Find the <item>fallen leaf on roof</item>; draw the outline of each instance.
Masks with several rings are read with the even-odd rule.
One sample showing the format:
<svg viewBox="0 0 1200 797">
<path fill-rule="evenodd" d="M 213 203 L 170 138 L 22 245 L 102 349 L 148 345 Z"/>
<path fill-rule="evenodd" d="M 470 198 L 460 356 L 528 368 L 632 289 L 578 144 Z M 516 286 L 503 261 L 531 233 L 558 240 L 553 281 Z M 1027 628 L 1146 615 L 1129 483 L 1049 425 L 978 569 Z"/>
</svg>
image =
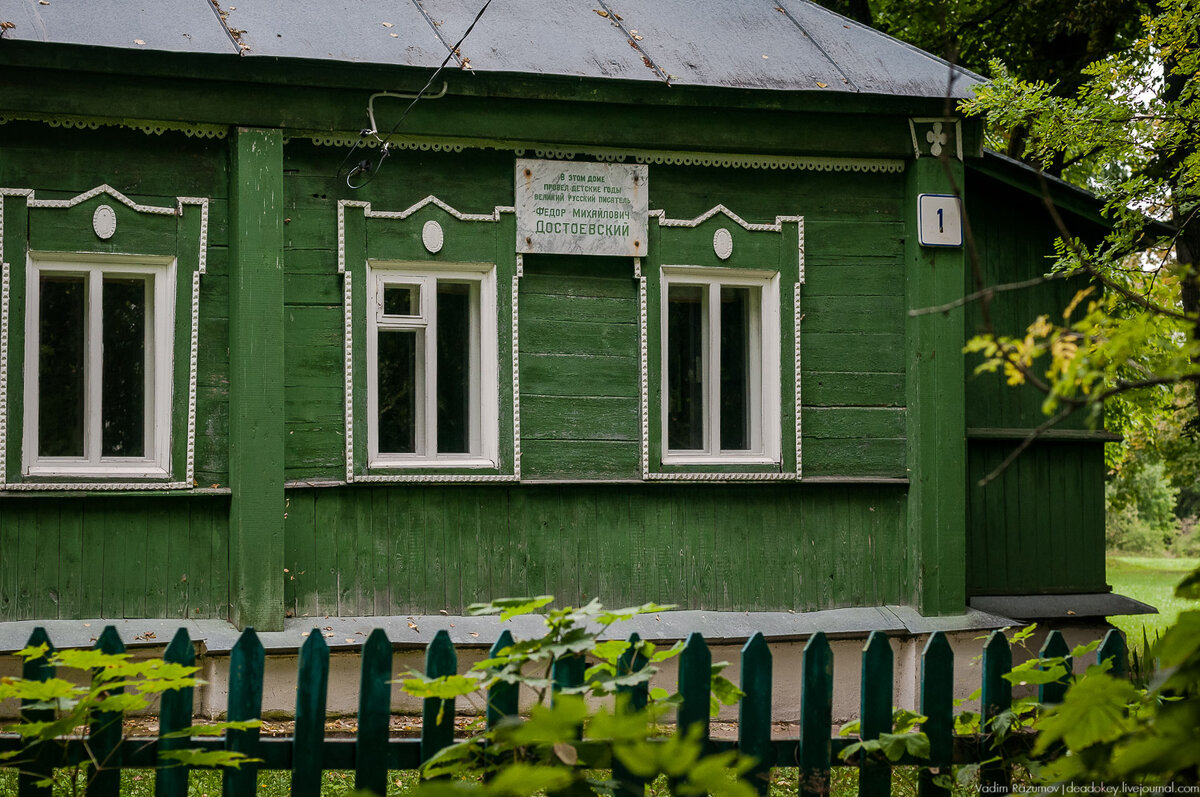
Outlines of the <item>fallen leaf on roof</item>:
<svg viewBox="0 0 1200 797">
<path fill-rule="evenodd" d="M 49 0 L 39 0 L 39 4 L 48 6 L 50 4 Z"/>
<path fill-rule="evenodd" d="M 329 638 L 331 638 L 335 635 L 332 632 L 323 634 L 324 637 Z"/>
<path fill-rule="evenodd" d="M 389 22 L 384 22 L 380 23 L 386 28 L 390 28 L 393 27 L 393 24 Z"/>
<path fill-rule="evenodd" d="M 816 85 L 821 88 L 826 88 L 828 84 L 818 81 Z M 870 511 L 874 511 L 873 507 Z"/>
<path fill-rule="evenodd" d="M 141 39 L 136 39 L 135 38 L 134 43 L 138 45 L 144 45 L 145 41 Z"/>
<path fill-rule="evenodd" d="M 475 632 L 469 632 L 469 635 L 473 637 L 479 637 L 479 633 Z"/>
<path fill-rule="evenodd" d="M 762 57 L 764 59 L 768 59 L 769 57 L 769 56 L 764 54 Z"/>
<path fill-rule="evenodd" d="M 607 18 L 609 17 L 609 13 L 607 11 L 598 9 L 593 9 L 596 14 L 602 17 Z"/>
<path fill-rule="evenodd" d="M 410 621 L 409 623 L 408 621 L 408 625 L 412 630 L 420 632 L 419 631 L 419 629 L 416 623 Z"/>
<path fill-rule="evenodd" d="M 638 41 L 642 41 L 644 37 L 640 35 L 635 34 L 634 33 L 633 38 Z"/>
<path fill-rule="evenodd" d="M 356 641 L 352 638 L 346 638 L 344 642 L 352 644 Z"/>
<path fill-rule="evenodd" d="M 398 34 L 396 33 L 390 33 L 389 36 L 393 38 L 398 38 Z"/>
<path fill-rule="evenodd" d="M 6 30 L 10 29 L 15 28 L 15 23 L 8 21 L 0 21 L 0 31 Z"/>
</svg>

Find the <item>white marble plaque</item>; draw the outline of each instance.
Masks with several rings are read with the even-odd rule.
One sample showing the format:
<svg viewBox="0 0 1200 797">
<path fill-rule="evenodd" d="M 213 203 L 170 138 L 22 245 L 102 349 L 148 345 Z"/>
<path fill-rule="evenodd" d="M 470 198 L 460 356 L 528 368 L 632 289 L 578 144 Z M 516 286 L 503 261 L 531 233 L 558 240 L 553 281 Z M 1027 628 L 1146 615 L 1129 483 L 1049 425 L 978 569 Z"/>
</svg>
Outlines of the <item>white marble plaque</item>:
<svg viewBox="0 0 1200 797">
<path fill-rule="evenodd" d="M 551 253 L 642 257 L 647 251 L 648 170 L 646 165 L 517 159 L 516 163 L 515 194 L 517 229 L 516 252 L 521 253 Z"/>
</svg>

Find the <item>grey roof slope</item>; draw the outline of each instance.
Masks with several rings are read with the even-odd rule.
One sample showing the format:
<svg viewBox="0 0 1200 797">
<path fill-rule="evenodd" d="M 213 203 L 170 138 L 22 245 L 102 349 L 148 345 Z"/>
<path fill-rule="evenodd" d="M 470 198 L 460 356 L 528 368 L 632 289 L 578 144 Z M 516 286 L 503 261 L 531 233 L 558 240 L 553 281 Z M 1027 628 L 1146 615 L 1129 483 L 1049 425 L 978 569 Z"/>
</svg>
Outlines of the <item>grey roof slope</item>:
<svg viewBox="0 0 1200 797">
<path fill-rule="evenodd" d="M 494 0 L 459 54 L 476 71 L 649 81 L 695 86 L 897 95 L 916 97 L 965 97 L 982 78 L 805 0 Z M 15 24 L 3 34 L 6 39 L 120 48 L 346 62 L 435 68 L 471 23 L 484 0 L 135 0 L 0 0 L 0 20 Z"/>
</svg>

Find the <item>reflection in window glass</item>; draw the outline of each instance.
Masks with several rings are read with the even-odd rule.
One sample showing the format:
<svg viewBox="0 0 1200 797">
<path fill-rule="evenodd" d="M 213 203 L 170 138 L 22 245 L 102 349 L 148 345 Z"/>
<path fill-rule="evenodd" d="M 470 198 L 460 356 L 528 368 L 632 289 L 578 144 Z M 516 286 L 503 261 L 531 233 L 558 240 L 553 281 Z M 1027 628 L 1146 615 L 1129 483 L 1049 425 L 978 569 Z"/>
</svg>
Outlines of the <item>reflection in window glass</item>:
<svg viewBox="0 0 1200 797">
<path fill-rule="evenodd" d="M 406 316 L 415 316 L 420 315 L 420 287 L 416 285 L 407 285 L 387 284 L 383 290 L 383 310 L 385 315 Z"/>
<path fill-rule="evenodd" d="M 380 330 L 378 334 L 378 430 L 379 451 L 387 453 L 416 453 L 417 447 L 419 358 L 423 349 L 423 330 Z"/>
<path fill-rule="evenodd" d="M 437 289 L 437 381 L 436 392 L 437 414 L 437 453 L 470 453 L 471 374 L 470 369 L 472 344 L 471 337 L 471 285 L 464 283 L 451 283 L 439 282 Z"/>
<path fill-rule="evenodd" d="M 668 395 L 667 444 L 670 450 L 704 450 L 704 348 L 703 341 L 706 288 L 699 286 L 669 285 L 667 301 L 667 391 Z"/>
<path fill-rule="evenodd" d="M 145 426 L 147 283 L 146 279 L 105 277 L 102 284 L 103 344 L 101 414 L 101 456 L 140 457 L 145 456 Z"/>
<path fill-rule="evenodd" d="M 720 295 L 720 450 L 742 451 L 751 449 L 750 341 L 751 337 L 750 317 L 751 299 L 751 287 L 721 287 Z"/>
<path fill-rule="evenodd" d="M 38 456 L 84 456 L 85 376 L 86 280 L 84 276 L 65 276 L 42 274 L 39 283 L 38 414 Z"/>
</svg>

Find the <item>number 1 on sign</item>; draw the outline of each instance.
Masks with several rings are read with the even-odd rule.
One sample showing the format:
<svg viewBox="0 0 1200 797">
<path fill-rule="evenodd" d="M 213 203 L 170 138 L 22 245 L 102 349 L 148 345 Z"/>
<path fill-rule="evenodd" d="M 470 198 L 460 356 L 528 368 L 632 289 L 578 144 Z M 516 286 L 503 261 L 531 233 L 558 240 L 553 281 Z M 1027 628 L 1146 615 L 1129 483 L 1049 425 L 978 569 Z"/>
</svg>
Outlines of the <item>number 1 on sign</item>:
<svg viewBox="0 0 1200 797">
<path fill-rule="evenodd" d="M 938 208 L 937 213 L 939 228 L 939 234 L 944 233 L 944 208 Z"/>
</svg>

